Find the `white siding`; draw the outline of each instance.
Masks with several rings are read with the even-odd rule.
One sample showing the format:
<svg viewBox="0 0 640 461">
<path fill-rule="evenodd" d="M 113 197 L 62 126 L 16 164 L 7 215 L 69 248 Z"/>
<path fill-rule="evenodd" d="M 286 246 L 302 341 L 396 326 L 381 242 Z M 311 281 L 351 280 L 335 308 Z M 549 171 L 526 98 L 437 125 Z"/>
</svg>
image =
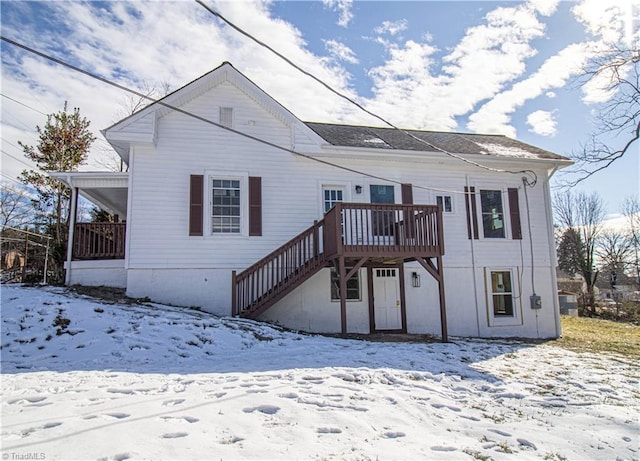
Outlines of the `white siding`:
<svg viewBox="0 0 640 461">
<path fill-rule="evenodd" d="M 242 270 L 321 218 L 320 190 L 323 184 L 346 186 L 348 200 L 369 202 L 369 186 L 380 181 L 312 161 L 256 142 L 178 113 L 170 113 L 157 120 L 157 145 L 137 145 L 133 150 L 131 165 L 128 265 L 128 294 L 181 305 L 196 305 L 221 314 L 230 314 L 231 270 Z M 444 215 L 444 272 L 450 335 L 555 337 L 553 273 L 543 183 L 547 171 L 540 169 L 538 186 L 528 190 L 536 277 L 536 292 L 543 297 L 543 310 L 531 311 L 528 298 L 533 292 L 530 281 L 532 266 L 525 199 L 520 176 L 489 172 L 465 166 L 453 168 L 442 165 L 401 161 L 338 159 L 341 165 L 425 188 L 414 188 L 414 204 L 435 204 L 435 195 L 446 194 L 454 196 L 454 213 Z M 188 237 L 189 175 L 230 172 L 262 177 L 263 236 L 259 237 L 207 235 L 200 237 Z M 287 148 L 293 144 L 312 151 L 315 140 L 296 124 L 293 129 L 275 117 L 229 82 L 225 82 L 189 102 L 183 109 L 217 121 L 220 107 L 233 107 L 235 129 Z M 507 188 L 518 188 L 523 240 L 503 239 L 468 240 L 463 190 L 466 186 L 499 188 L 504 191 L 504 213 L 508 216 Z M 339 303 L 331 302 L 327 270 L 323 270 L 267 312 L 263 317 L 290 327 L 313 331 L 340 332 Z M 489 327 L 484 282 L 484 267 L 510 269 L 522 276 L 521 324 L 508 327 Z M 440 334 L 438 287 L 420 265 L 413 264 L 405 270 L 408 332 Z M 362 301 L 347 305 L 349 331 L 367 333 L 369 328 L 366 273 L 362 270 Z M 412 288 L 410 276 L 415 269 L 422 278 L 421 288 Z M 363 193 L 357 196 L 353 191 L 355 185 L 363 185 Z M 400 186 L 395 186 L 396 203 L 401 201 Z M 208 219 L 209 202 L 205 197 L 205 223 Z"/>
</svg>

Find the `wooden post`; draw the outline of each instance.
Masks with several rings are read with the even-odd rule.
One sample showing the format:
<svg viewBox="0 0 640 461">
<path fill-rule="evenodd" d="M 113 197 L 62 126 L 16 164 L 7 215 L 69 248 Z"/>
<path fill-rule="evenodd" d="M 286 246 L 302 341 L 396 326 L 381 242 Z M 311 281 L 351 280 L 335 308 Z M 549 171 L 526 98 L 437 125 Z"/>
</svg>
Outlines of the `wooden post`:
<svg viewBox="0 0 640 461">
<path fill-rule="evenodd" d="M 441 327 L 442 343 L 448 342 L 448 333 L 446 312 L 445 293 L 444 284 L 443 267 L 442 256 L 437 256 L 438 272 L 439 275 L 438 280 L 439 293 L 440 303 Z"/>
<path fill-rule="evenodd" d="M 237 300 L 236 277 L 236 271 L 232 269 L 232 281 L 231 286 L 232 290 L 231 295 L 231 312 L 233 317 L 237 316 L 238 314 Z"/>
<path fill-rule="evenodd" d="M 77 216 L 78 188 L 72 187 L 71 189 L 70 220 L 68 232 L 67 247 L 67 265 L 65 275 L 65 285 L 70 285 L 71 279 L 71 269 L 73 254 L 73 250 L 75 235 L 74 235 Z"/>
<path fill-rule="evenodd" d="M 342 334 L 346 334 L 347 332 L 346 302 L 346 295 L 347 285 L 346 274 L 345 261 L 343 256 L 338 257 L 338 265 L 340 293 L 340 302 L 341 324 L 341 330 Z"/>
</svg>

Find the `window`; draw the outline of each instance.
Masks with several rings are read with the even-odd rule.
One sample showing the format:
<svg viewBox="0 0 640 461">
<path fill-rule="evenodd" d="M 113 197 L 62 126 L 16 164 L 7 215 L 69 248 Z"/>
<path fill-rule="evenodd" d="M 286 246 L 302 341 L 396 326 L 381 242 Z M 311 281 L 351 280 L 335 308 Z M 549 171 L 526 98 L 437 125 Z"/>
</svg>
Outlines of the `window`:
<svg viewBox="0 0 640 461">
<path fill-rule="evenodd" d="M 233 112 L 233 108 L 229 107 L 220 107 L 219 119 L 220 125 L 231 128 L 232 126 Z"/>
<path fill-rule="evenodd" d="M 325 214 L 328 211 L 337 203 L 343 201 L 344 191 L 340 188 L 334 188 L 324 187 L 323 190 L 323 210 Z"/>
<path fill-rule="evenodd" d="M 241 231 L 241 181 L 238 179 L 230 179 L 212 178 L 212 210 L 211 233 L 224 233 L 239 234 Z"/>
<path fill-rule="evenodd" d="M 485 238 L 505 238 L 505 228 L 502 198 L 502 192 L 499 190 L 480 190 L 481 209 L 484 235 Z"/>
<path fill-rule="evenodd" d="M 451 196 L 443 195 L 439 195 L 437 196 L 436 197 L 436 204 L 441 208 L 444 213 L 451 213 L 453 212 L 452 203 L 452 198 Z"/>
<path fill-rule="evenodd" d="M 347 282 L 346 300 L 358 301 L 361 300 L 360 291 L 360 279 L 359 275 L 360 271 L 358 269 L 354 274 Z M 335 268 L 331 268 L 331 301 L 340 300 L 340 286 L 338 274 Z M 347 266 L 346 271 L 347 273 L 352 269 Z"/>
<path fill-rule="evenodd" d="M 513 294 L 511 276 L 511 271 L 491 271 L 491 288 L 492 292 L 493 314 L 497 317 L 514 317 Z"/>
</svg>

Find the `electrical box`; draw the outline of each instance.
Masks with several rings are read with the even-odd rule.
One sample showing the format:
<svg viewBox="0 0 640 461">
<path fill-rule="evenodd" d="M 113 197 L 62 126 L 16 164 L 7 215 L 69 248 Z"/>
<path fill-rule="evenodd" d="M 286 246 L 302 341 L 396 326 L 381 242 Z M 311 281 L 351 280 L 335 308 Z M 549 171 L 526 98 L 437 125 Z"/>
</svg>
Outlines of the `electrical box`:
<svg viewBox="0 0 640 461">
<path fill-rule="evenodd" d="M 542 308 L 542 304 L 541 297 L 535 294 L 530 296 L 531 309 L 540 309 Z"/>
</svg>

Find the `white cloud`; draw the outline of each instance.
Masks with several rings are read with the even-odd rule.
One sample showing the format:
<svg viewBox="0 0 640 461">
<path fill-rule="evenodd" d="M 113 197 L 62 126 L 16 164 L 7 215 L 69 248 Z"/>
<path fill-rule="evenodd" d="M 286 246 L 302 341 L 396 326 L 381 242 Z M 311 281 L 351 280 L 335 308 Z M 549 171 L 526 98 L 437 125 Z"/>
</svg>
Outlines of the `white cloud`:
<svg viewBox="0 0 640 461">
<path fill-rule="evenodd" d="M 467 29 L 464 37 L 443 60 L 444 64 L 441 73 L 435 74 L 437 49 L 427 39 L 423 42 L 408 41 L 402 45 L 383 42 L 388 46 L 389 59 L 382 65 L 370 70 L 370 74 L 373 80 L 375 97 L 369 101 L 370 106 L 389 116 L 397 123 L 410 127 L 440 130 L 450 130 L 458 128 L 456 117 L 469 113 L 479 102 L 492 98 L 510 82 L 525 72 L 525 61 L 537 52 L 529 43 L 544 34 L 544 25 L 538 21 L 535 9 L 525 4 L 512 7 L 495 9 L 487 14 L 485 23 Z M 410 101 L 413 107 L 408 111 L 401 101 Z"/>
<path fill-rule="evenodd" d="M 383 21 L 382 25 L 374 29 L 374 33 L 381 34 L 395 35 L 407 29 L 407 20 L 405 19 L 395 21 Z"/>
<path fill-rule="evenodd" d="M 356 64 L 359 62 L 353 50 L 344 44 L 334 40 L 324 40 L 325 47 L 329 53 L 330 53 L 340 60 L 347 62 L 351 64 Z"/>
<path fill-rule="evenodd" d="M 322 0 L 322 3 L 327 7 L 331 8 L 335 11 L 339 12 L 340 15 L 337 24 L 341 26 L 346 28 L 349 24 L 349 22 L 353 19 L 353 15 L 351 11 L 353 0 Z"/>
<path fill-rule="evenodd" d="M 555 98 L 557 96 L 555 92 L 551 91 L 549 91 L 545 93 L 546 96 L 551 99 Z"/>
<path fill-rule="evenodd" d="M 557 132 L 557 124 L 553 112 L 538 110 L 528 115 L 527 120 L 527 124 L 531 127 L 529 131 L 542 136 L 554 136 Z"/>
<path fill-rule="evenodd" d="M 543 94 L 550 89 L 563 87 L 568 80 L 580 72 L 588 56 L 586 51 L 590 46 L 583 44 L 573 44 L 566 47 L 557 54 L 546 60 L 540 68 L 527 78 L 515 84 L 509 89 L 498 94 L 482 106 L 473 114 L 469 118 L 468 128 L 477 132 L 500 133 L 513 137 L 517 135 L 511 123 L 511 114 L 527 101 Z"/>
<path fill-rule="evenodd" d="M 550 16 L 556 12 L 558 4 L 559 4 L 559 0 L 529 0 L 528 3 L 534 7 L 541 15 L 546 16 Z"/>
<path fill-rule="evenodd" d="M 629 44 L 633 43 L 633 40 L 638 38 L 640 33 L 637 28 L 638 14 L 638 4 L 632 0 L 610 0 L 606 1 L 598 0 L 584 0 L 572 8 L 572 11 L 577 20 L 584 24 L 587 30 L 597 38 L 607 43 L 615 43 L 625 41 Z M 634 31 L 634 21 L 636 23 Z"/>
</svg>

